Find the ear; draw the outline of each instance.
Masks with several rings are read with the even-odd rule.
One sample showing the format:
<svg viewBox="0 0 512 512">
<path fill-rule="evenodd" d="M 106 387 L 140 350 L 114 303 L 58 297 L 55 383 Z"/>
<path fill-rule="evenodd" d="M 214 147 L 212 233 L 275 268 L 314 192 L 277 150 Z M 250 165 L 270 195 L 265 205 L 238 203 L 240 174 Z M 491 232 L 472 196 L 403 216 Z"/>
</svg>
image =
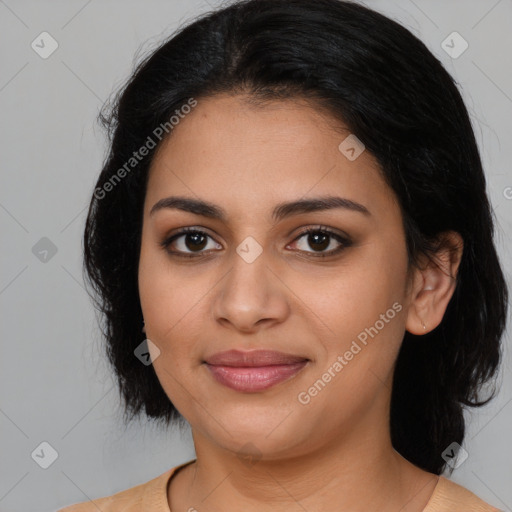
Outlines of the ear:
<svg viewBox="0 0 512 512">
<path fill-rule="evenodd" d="M 409 300 L 411 305 L 408 310 L 405 329 L 412 334 L 421 335 L 425 334 L 436 328 L 441 322 L 447 307 L 456 287 L 456 276 L 462 256 L 464 243 L 460 234 L 454 231 L 447 231 L 438 236 L 441 242 L 443 242 L 432 261 L 424 256 L 422 268 L 415 269 L 412 277 L 413 283 Z"/>
</svg>

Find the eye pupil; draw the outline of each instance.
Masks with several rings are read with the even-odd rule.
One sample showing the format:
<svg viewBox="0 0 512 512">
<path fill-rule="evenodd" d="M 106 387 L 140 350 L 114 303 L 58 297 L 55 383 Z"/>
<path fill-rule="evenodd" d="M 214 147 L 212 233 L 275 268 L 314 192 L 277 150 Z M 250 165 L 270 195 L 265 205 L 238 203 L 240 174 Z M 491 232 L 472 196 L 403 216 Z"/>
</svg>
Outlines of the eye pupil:
<svg viewBox="0 0 512 512">
<path fill-rule="evenodd" d="M 191 250 L 195 249 L 202 250 L 206 244 L 206 237 L 201 233 L 190 233 L 185 236 L 186 241 L 186 244 L 187 248 Z M 192 241 L 192 245 L 188 242 Z"/>
<path fill-rule="evenodd" d="M 308 242 L 313 249 L 323 250 L 324 249 L 329 246 L 329 240 L 330 236 L 327 234 L 317 232 L 315 233 L 311 233 L 308 238 Z M 313 247 L 316 245 L 320 245 L 320 247 Z"/>
</svg>

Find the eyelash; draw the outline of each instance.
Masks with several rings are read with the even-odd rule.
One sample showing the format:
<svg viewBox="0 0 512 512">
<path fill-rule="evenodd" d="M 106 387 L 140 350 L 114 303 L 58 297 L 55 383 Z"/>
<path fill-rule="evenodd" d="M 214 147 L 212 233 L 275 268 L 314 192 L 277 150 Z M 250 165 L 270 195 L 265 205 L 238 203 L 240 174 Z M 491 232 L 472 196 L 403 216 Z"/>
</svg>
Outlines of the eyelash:
<svg viewBox="0 0 512 512">
<path fill-rule="evenodd" d="M 318 253 L 307 251 L 300 251 L 314 258 L 324 258 L 336 255 L 352 245 L 352 241 L 347 237 L 341 235 L 323 226 L 319 226 L 317 227 L 310 227 L 300 232 L 292 242 L 295 242 L 304 236 L 313 233 L 319 233 L 330 236 L 341 244 L 338 248 L 324 253 Z M 180 237 L 189 233 L 200 234 L 210 238 L 213 238 L 202 230 L 195 228 L 183 228 L 182 230 L 167 238 L 162 242 L 160 244 L 170 255 L 182 258 L 199 258 L 203 257 L 205 253 L 190 253 L 168 250 L 171 243 Z"/>
</svg>

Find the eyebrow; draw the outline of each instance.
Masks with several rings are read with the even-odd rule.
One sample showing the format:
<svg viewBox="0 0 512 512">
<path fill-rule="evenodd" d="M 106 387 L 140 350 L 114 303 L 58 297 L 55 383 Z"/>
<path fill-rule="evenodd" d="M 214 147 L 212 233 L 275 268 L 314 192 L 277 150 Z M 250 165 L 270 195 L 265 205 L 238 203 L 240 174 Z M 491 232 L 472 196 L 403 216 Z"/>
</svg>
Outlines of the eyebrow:
<svg viewBox="0 0 512 512">
<path fill-rule="evenodd" d="M 370 211 L 363 205 L 355 201 L 345 198 L 334 196 L 326 196 L 322 197 L 303 199 L 278 204 L 274 209 L 272 215 L 273 220 L 277 222 L 291 216 L 306 213 L 340 208 L 361 213 L 367 216 L 371 216 Z M 161 209 L 176 209 L 225 222 L 227 218 L 226 211 L 218 205 L 202 200 L 178 196 L 171 196 L 160 200 L 150 209 L 150 216 Z"/>
</svg>

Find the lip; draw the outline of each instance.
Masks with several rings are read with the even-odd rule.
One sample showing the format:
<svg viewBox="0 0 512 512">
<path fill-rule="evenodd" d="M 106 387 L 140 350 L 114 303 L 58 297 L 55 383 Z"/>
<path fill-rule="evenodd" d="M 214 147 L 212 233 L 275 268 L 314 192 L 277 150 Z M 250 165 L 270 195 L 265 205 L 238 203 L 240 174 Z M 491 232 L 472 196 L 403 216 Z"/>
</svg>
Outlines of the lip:
<svg viewBox="0 0 512 512">
<path fill-rule="evenodd" d="M 223 385 L 240 392 L 254 392 L 263 391 L 291 378 L 297 374 L 309 362 L 307 358 L 270 350 L 261 350 L 245 351 L 231 350 L 215 354 L 205 361 L 206 366 L 215 380 Z"/>
<path fill-rule="evenodd" d="M 270 350 L 253 350 L 249 351 L 229 350 L 228 351 L 220 352 L 208 357 L 205 361 L 208 365 L 220 366 L 243 367 L 256 367 L 276 365 L 288 365 L 297 363 L 307 361 L 307 358 L 281 352 Z"/>
</svg>

